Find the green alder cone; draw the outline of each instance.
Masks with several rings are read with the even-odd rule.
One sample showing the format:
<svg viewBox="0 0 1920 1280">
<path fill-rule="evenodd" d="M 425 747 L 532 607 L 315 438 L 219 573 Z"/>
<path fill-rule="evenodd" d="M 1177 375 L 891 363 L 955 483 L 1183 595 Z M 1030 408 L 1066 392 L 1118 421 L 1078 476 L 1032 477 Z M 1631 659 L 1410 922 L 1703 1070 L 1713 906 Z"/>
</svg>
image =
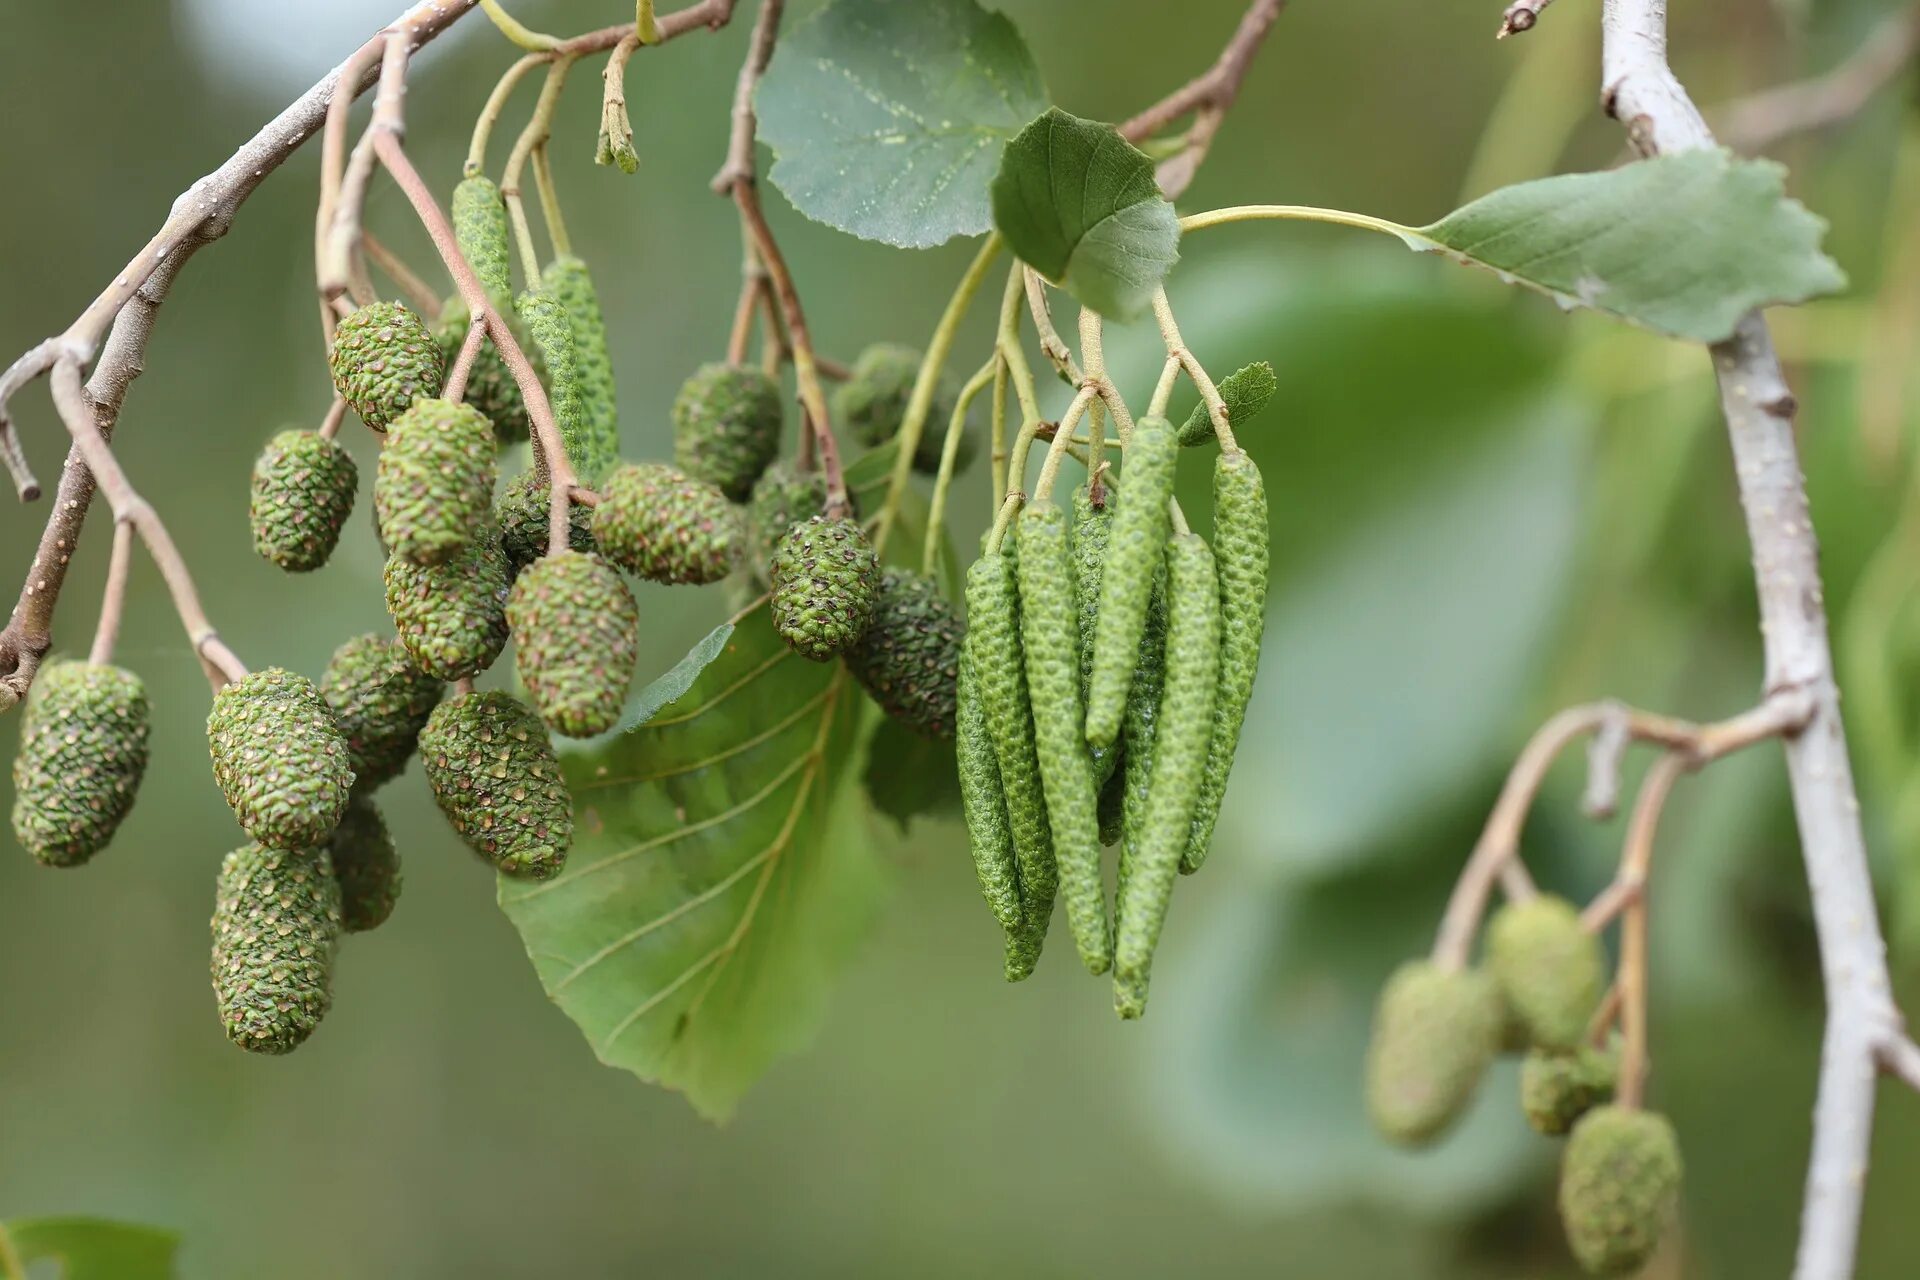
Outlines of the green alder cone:
<svg viewBox="0 0 1920 1280">
<path fill-rule="evenodd" d="M 955 738 L 958 671 L 964 626 L 952 604 L 942 597 L 932 580 L 915 572 L 891 568 L 884 570 L 872 620 L 864 636 L 845 652 L 844 662 L 863 688 L 886 713 L 923 736 L 946 741 Z"/>
<path fill-rule="evenodd" d="M 506 693 L 491 691 L 457 695 L 437 708 L 420 738 L 421 753 L 429 785 L 445 817 L 464 841 L 506 875 L 545 881 L 562 870 L 573 835 L 572 803 L 546 728 L 532 711 Z"/>
<path fill-rule="evenodd" d="M 1487 926 L 1486 963 L 1512 1010 L 1527 1029 L 1533 1046 L 1568 1051 L 1580 1043 L 1607 984 L 1606 961 L 1600 939 L 1582 927 L 1577 907 L 1559 896 L 1543 894 L 1525 902 L 1503 905 Z"/>
<path fill-rule="evenodd" d="M 591 439 L 584 401 L 581 394 L 579 366 L 571 319 L 564 305 L 549 291 L 544 289 L 524 291 L 516 301 L 516 311 L 544 365 L 548 398 L 566 455 L 582 484 L 596 485 L 598 473 L 588 470 L 598 449 Z"/>
<path fill-rule="evenodd" d="M 1201 777 L 1189 842 L 1180 866 L 1183 873 L 1195 872 L 1206 860 L 1252 695 L 1264 632 L 1269 570 L 1269 524 L 1264 482 L 1257 467 L 1244 451 L 1225 451 L 1216 459 L 1214 482 L 1214 548 L 1218 567 L 1222 622 L 1220 677 L 1207 763 Z"/>
<path fill-rule="evenodd" d="M 244 831 L 256 842 L 275 848 L 304 849 L 323 843 L 340 821 L 355 779 L 346 742 L 317 686 L 303 676 L 278 668 L 265 668 L 227 685 L 215 696 L 207 723 L 214 777 Z"/>
<path fill-rule="evenodd" d="M 1116 1011 L 1125 1019 L 1144 1015 L 1150 970 L 1190 827 L 1192 810 L 1209 743 L 1217 689 L 1220 640 L 1220 611 L 1214 558 L 1204 539 L 1190 533 L 1175 536 L 1167 545 L 1167 628 L 1164 683 L 1156 719 L 1150 777 L 1118 926 L 1114 965 Z"/>
<path fill-rule="evenodd" d="M 341 927 L 348 933 L 366 932 L 384 923 L 392 914 L 402 887 L 399 858 L 383 816 L 373 801 L 363 795 L 356 795 L 329 841 L 328 850 L 339 891 Z"/>
<path fill-rule="evenodd" d="M 601 554 L 619 567 L 652 581 L 679 584 L 707 584 L 726 578 L 739 560 L 744 540 L 739 516 L 719 491 L 662 463 L 628 464 L 615 470 L 601 486 L 601 500 L 594 512 L 592 530 Z"/>
<path fill-rule="evenodd" d="M 309 572 L 324 565 L 332 553 L 354 504 L 359 477 L 352 457 L 335 442 L 305 430 L 287 430 L 274 436 L 256 461 L 251 475 L 249 517 L 254 551 L 268 561 L 290 572 Z"/>
<path fill-rule="evenodd" d="M 525 567 L 546 554 L 549 540 L 551 505 L 551 487 L 534 472 L 525 472 L 508 482 L 494 502 L 493 518 L 511 575 L 517 576 Z M 578 502 L 569 504 L 569 546 L 572 551 L 592 553 L 598 549 L 593 533 L 594 508 Z"/>
<path fill-rule="evenodd" d="M 1033 716 L 1035 747 L 1050 821 L 1061 895 L 1080 958 L 1091 974 L 1105 973 L 1113 961 L 1114 945 L 1101 871 L 1096 778 L 1084 737 L 1080 671 L 1078 609 L 1066 514 L 1050 501 L 1034 501 L 1020 513 L 1018 565 L 1020 633 Z"/>
<path fill-rule="evenodd" d="M 1574 1257 L 1591 1275 L 1618 1276 L 1635 1273 L 1652 1257 L 1676 1213 L 1683 1168 L 1676 1136 L 1670 1123 L 1661 1115 L 1609 1105 L 1590 1110 L 1574 1127 L 1563 1158 L 1559 1195 L 1561 1216 Z"/>
<path fill-rule="evenodd" d="M 1004 551 L 984 554 L 969 568 L 966 592 L 968 620 L 966 651 L 976 677 L 998 768 L 1013 840 L 1021 894 L 1021 928 L 1008 938 L 1007 980 L 1018 981 L 1030 975 L 1039 960 L 1058 888 L 1058 874 L 1047 807 L 1034 740 L 1034 722 L 1019 631 L 1019 613 L 1013 556 Z"/>
<path fill-rule="evenodd" d="M 44 667 L 33 682 L 22 720 L 20 745 L 13 765 L 14 799 L 11 824 L 18 843 L 43 864 L 55 868 L 81 865 L 106 846 L 131 809 L 149 759 L 150 708 L 142 680 L 120 667 L 63 661 Z"/>
<path fill-rule="evenodd" d="M 711 363 L 701 366 L 681 387 L 672 409 L 675 438 L 675 463 L 691 476 L 715 485 L 733 501 L 745 501 L 755 492 L 756 483 L 777 456 L 783 427 L 783 408 L 779 384 L 759 368 Z"/>
<path fill-rule="evenodd" d="M 369 428 L 382 433 L 418 399 L 439 396 L 444 385 L 445 365 L 429 330 L 411 310 L 396 302 L 376 301 L 340 319 L 329 359 L 336 390 Z"/>
<path fill-rule="evenodd" d="M 419 733 L 444 693 L 442 681 L 421 671 L 398 640 L 367 633 L 344 642 L 332 655 L 318 687 L 346 744 L 357 792 L 364 794 L 400 775 L 416 748 Z"/>
<path fill-rule="evenodd" d="M 770 611 L 776 630 L 794 651 L 813 661 L 826 661 L 852 648 L 866 632 L 872 620 L 881 579 L 878 556 L 857 519 L 819 515 L 795 524 L 780 541 L 770 565 Z"/>
<path fill-rule="evenodd" d="M 775 462 L 764 471 L 754 485 L 748 506 L 753 535 L 761 556 L 769 562 L 781 539 L 792 526 L 822 512 L 827 502 L 827 488 L 824 476 L 816 470 L 800 474 L 784 463 Z"/>
<path fill-rule="evenodd" d="M 1498 990 L 1490 976 L 1473 970 L 1449 971 L 1425 959 L 1406 962 L 1388 979 L 1377 1005 L 1366 1061 L 1366 1097 L 1373 1122 L 1382 1135 L 1403 1146 L 1421 1146 L 1437 1138 L 1464 1113 L 1484 1073 L 1498 1052 L 1503 1016 Z"/>
<path fill-rule="evenodd" d="M 221 1022 L 231 1042 L 253 1053 L 286 1054 L 305 1042 L 332 1004 L 332 966 L 341 926 L 340 890 L 326 846 L 286 849 L 253 844 L 226 855 L 218 876 L 212 930 L 211 976 Z"/>
<path fill-rule="evenodd" d="M 575 356 L 576 389 L 581 411 L 580 453 L 576 457 L 570 444 L 568 451 L 583 484 L 595 486 L 618 461 L 619 444 L 616 389 L 608 340 L 599 300 L 586 263 L 573 255 L 561 255 L 546 267 L 543 280 L 547 291 L 560 303 L 569 320 Z"/>
<path fill-rule="evenodd" d="M 572 737 L 590 737 L 609 730 L 618 722 L 637 660 L 639 615 L 631 590 L 616 571 L 597 556 L 569 551 L 537 560 L 519 576 L 508 599 L 507 616 L 515 640 L 518 669 L 533 707 L 553 730 Z"/>
<path fill-rule="evenodd" d="M 1116 919 L 1121 917 L 1145 830 L 1145 817 L 1152 776 L 1152 764 L 1164 682 L 1167 629 L 1165 556 L 1155 572 L 1155 582 L 1140 643 L 1138 667 L 1129 688 L 1123 719 L 1123 732 L 1118 747 L 1121 757 L 1117 767 L 1122 776 L 1121 849 L 1116 878 Z"/>
<path fill-rule="evenodd" d="M 1154 573 L 1170 536 L 1170 501 L 1179 444 L 1165 418 L 1147 417 L 1137 422 L 1125 456 L 1122 487 L 1117 494 L 1101 585 L 1088 698 L 1087 739 L 1095 747 L 1107 747 L 1118 736 L 1151 596 Z"/>
<path fill-rule="evenodd" d="M 857 358 L 846 381 L 833 394 L 831 412 L 867 447 L 877 447 L 894 438 L 903 423 L 923 358 L 922 352 L 900 344 L 880 343 L 869 346 Z M 936 387 L 913 459 L 914 470 L 933 475 L 939 469 L 945 434 L 959 397 L 951 379 L 943 376 Z M 956 456 L 956 474 L 969 464 L 978 446 L 971 434 L 963 432 Z"/>
<path fill-rule="evenodd" d="M 491 422 L 497 442 L 504 445 L 529 440 L 532 425 L 521 389 L 490 335 L 483 339 L 466 384 L 464 399 Z M 464 300 L 457 294 L 447 299 L 432 332 L 447 367 L 450 371 L 465 341 L 472 317 Z M 515 339 L 532 364 L 536 376 L 544 378 L 544 363 L 507 295 L 497 295 L 492 303 L 514 333 Z"/>
<path fill-rule="evenodd" d="M 395 421 L 379 456 L 374 487 L 378 526 L 390 552 L 424 565 L 442 564 L 488 532 L 498 463 L 492 425 L 473 406 L 423 398 Z"/>
<path fill-rule="evenodd" d="M 445 682 L 476 676 L 492 665 L 504 648 L 509 635 L 505 607 L 511 584 L 507 563 L 495 536 L 477 541 L 443 564 L 425 567 L 397 554 L 389 557 L 384 574 L 386 603 L 401 644 L 422 672 Z"/>
<path fill-rule="evenodd" d="M 494 298 L 510 297 L 512 257 L 510 218 L 501 190 L 490 178 L 479 173 L 464 178 L 455 188 L 450 203 L 450 215 L 460 253 L 470 266 L 483 289 Z"/>
<path fill-rule="evenodd" d="M 1093 648 L 1102 573 L 1110 537 L 1113 514 L 1111 503 L 1104 498 L 1100 506 L 1094 506 L 1090 489 L 1080 488 L 1073 494 L 1072 559 L 1077 606 L 1082 706 L 1086 702 L 1090 684 Z M 1120 753 L 1118 742 L 1105 747 L 1091 749 L 1096 782 L 1104 787 L 1115 771 Z"/>
<path fill-rule="evenodd" d="M 956 749 L 963 814 L 977 877 L 985 900 L 1000 925 L 1012 936 L 1021 928 L 1020 890 L 1011 829 L 999 770 L 983 704 L 970 659 L 963 650 L 958 677 Z"/>
<path fill-rule="evenodd" d="M 1577 1120 L 1593 1108 L 1612 1101 L 1617 1083 L 1618 1059 L 1615 1052 L 1582 1045 L 1569 1053 L 1537 1049 L 1528 1051 L 1521 1065 L 1520 1086 L 1521 1107 L 1530 1127 L 1543 1134 L 1555 1137 L 1567 1133 Z"/>
</svg>

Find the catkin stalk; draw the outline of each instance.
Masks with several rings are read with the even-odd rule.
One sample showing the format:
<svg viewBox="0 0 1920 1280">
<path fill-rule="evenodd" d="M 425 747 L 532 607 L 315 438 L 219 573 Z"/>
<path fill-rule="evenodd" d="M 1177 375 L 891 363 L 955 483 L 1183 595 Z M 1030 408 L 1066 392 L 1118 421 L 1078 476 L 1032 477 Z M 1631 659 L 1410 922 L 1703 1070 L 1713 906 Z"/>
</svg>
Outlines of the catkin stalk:
<svg viewBox="0 0 1920 1280">
<path fill-rule="evenodd" d="M 1118 493 L 1099 597 L 1088 698 L 1086 738 L 1094 747 L 1109 747 L 1120 731 L 1150 600 L 1155 569 L 1170 532 L 1170 501 L 1179 446 L 1175 432 L 1163 417 L 1145 417 L 1136 425 L 1126 451 L 1122 490 Z"/>
</svg>

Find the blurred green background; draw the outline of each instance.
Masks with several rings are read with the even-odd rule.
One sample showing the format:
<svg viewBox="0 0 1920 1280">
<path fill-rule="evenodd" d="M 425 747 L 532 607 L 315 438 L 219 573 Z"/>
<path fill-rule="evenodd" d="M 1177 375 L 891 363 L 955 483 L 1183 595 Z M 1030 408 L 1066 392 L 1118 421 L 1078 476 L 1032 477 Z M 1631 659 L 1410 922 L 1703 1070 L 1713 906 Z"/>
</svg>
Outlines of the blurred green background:
<svg viewBox="0 0 1920 1280">
<path fill-rule="evenodd" d="M 394 921 L 342 948 L 334 1012 L 314 1041 L 286 1061 L 248 1058 L 219 1034 L 205 976 L 212 873 L 239 835 L 208 776 L 202 727 L 208 693 L 149 565 L 140 561 L 119 658 L 149 682 L 157 748 L 140 802 L 113 849 L 82 871 L 46 872 L 0 835 L 0 1217 L 85 1211 L 180 1229 L 188 1277 L 1299 1275 L 1430 1280 L 1569 1275 L 1552 1208 L 1554 1147 L 1520 1125 L 1507 1071 L 1450 1143 L 1418 1158 L 1388 1152 L 1365 1126 L 1356 1085 L 1369 1001 L 1388 968 L 1426 945 L 1449 885 L 1514 750 L 1556 705 L 1608 694 L 1697 719 L 1734 713 L 1754 699 L 1760 668 L 1746 549 L 1704 357 L 1336 228 L 1267 225 L 1196 236 L 1171 284 L 1188 338 L 1217 373 L 1265 357 L 1281 374 L 1276 404 L 1244 434 L 1273 492 L 1277 584 L 1262 679 L 1209 873 L 1181 886 L 1146 1022 L 1123 1027 L 1062 953 L 1011 989 L 955 823 L 881 824 L 894 893 L 811 1051 L 777 1065 L 724 1129 L 701 1123 L 681 1099 L 603 1067 L 543 993 L 481 874 L 412 776 L 385 795 L 408 881 Z M 397 7 L 397 0 L 131 0 L 74 6 L 0 2 L 0 149 L 13 198 L 0 203 L 0 347 L 11 354 L 65 325 L 162 219 L 171 200 Z M 1863 796 L 1906 990 L 1920 924 L 1917 715 L 1914 343 L 1920 311 L 1920 129 L 1896 88 L 1843 129 L 1778 147 L 1854 284 L 1847 296 L 1778 318 L 1796 389 Z M 1822 1004 L 1779 751 L 1766 747 L 1684 783 L 1663 834 L 1655 897 L 1654 1101 L 1677 1121 L 1689 1166 L 1682 1233 L 1654 1275 L 1784 1276 L 1794 1239 Z M 1290 5 L 1183 209 L 1259 200 L 1330 204 L 1422 223 L 1497 184 L 1615 160 L 1619 132 L 1599 115 L 1593 5 L 1568 2 L 1522 40 L 1492 41 L 1499 3 Z M 253 455 L 271 430 L 316 421 L 328 400 L 309 282 L 315 159 L 309 148 L 277 175 L 177 284 L 121 423 L 120 456 L 172 526 L 226 638 L 249 660 L 317 673 L 340 638 L 386 625 L 370 523 L 358 514 L 326 571 L 290 580 L 250 554 L 243 496 Z M 576 75 L 555 154 L 576 242 L 594 264 L 613 335 L 628 456 L 662 455 L 679 380 L 723 349 L 739 265 L 735 218 L 710 192 L 743 29 L 637 57 L 628 90 L 644 164 L 636 179 L 591 166 L 598 76 Z M 1006 0 L 1063 106 L 1118 119 L 1205 65 L 1241 11 L 1238 0 Z M 823 350 L 846 359 L 877 338 L 922 343 L 970 247 L 901 254 L 806 223 L 766 192 Z M 1891 6 L 1858 0 L 1723 0 L 1676 13 L 1677 66 L 1708 105 L 1833 63 Z M 472 115 L 511 54 L 478 16 L 419 59 L 408 141 L 426 173 L 451 188 Z M 1920 1271 L 1920 1100 L 1886 1090 L 1859 1274 L 1900 1278 Z M 1526 845 L 1543 881 L 1584 894 L 1607 878 L 1621 830 L 1579 819 L 1575 766 L 1556 774 Z M 647 590 L 643 676 L 665 668 L 725 612 L 720 592 Z M 64 600 L 59 647 L 85 651 L 108 528 L 95 518 Z M 522 18 L 564 32 L 620 20 L 617 0 L 520 0 Z M 25 442 L 49 487 L 65 444 L 42 391 L 19 402 Z M 0 565 L 23 573 L 45 510 L 2 504 Z M 1132 396 L 1157 372 L 1152 333 L 1123 332 L 1109 348 Z M 376 185 L 372 221 L 423 266 L 429 258 L 392 187 Z M 978 468 L 955 499 L 954 536 L 968 546 L 987 515 Z M 984 306 L 955 357 L 969 371 L 986 350 Z"/>
</svg>

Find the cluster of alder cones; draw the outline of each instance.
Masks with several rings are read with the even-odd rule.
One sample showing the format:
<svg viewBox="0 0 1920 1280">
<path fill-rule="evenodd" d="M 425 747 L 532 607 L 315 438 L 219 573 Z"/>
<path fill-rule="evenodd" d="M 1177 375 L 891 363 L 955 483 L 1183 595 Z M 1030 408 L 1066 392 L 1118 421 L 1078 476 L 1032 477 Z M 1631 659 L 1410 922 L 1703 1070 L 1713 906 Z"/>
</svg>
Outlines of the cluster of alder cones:
<svg viewBox="0 0 1920 1280">
<path fill-rule="evenodd" d="M 589 738 L 617 727 L 635 667 L 640 614 L 622 572 L 663 583 L 713 583 L 747 567 L 767 578 L 774 625 L 795 651 L 818 662 L 840 658 L 886 711 L 927 735 L 952 737 L 961 630 L 956 611 L 924 577 L 881 567 L 859 521 L 830 505 L 823 476 L 778 463 L 783 411 L 778 383 L 760 369 L 709 364 L 690 377 L 674 403 L 675 463 L 620 464 L 608 342 L 586 264 L 566 255 L 511 297 L 506 213 L 497 187 L 469 175 L 452 201 L 461 248 L 499 311 L 526 335 L 577 477 L 599 489 L 596 506 L 574 505 L 568 547 L 549 555 L 550 484 L 538 468 L 500 484 L 500 452 L 528 435 L 527 409 L 500 353 L 484 345 L 460 400 L 443 397 L 446 374 L 468 331 L 466 309 L 450 303 L 433 329 L 403 304 L 377 300 L 340 319 L 329 359 L 336 393 L 382 440 L 373 498 L 393 635 L 360 635 L 339 646 L 319 682 L 277 667 L 248 674 L 216 693 L 207 728 L 215 779 L 251 843 L 227 855 L 218 874 L 211 973 L 221 1020 L 232 1042 L 255 1052 L 286 1053 L 305 1041 L 331 1005 L 332 965 L 339 935 L 383 924 L 401 892 L 400 860 L 373 796 L 418 752 L 432 793 L 456 833 L 503 874 L 544 880 L 561 871 L 572 839 L 572 804 L 550 734 Z M 130 809 L 148 759 L 149 708 L 140 677 L 118 666 L 66 661 L 49 665 L 32 691 L 15 768 L 14 829 L 22 845 L 48 866 L 79 866 L 106 845 Z M 312 571 L 329 560 L 358 494 L 353 458 L 325 433 L 294 430 L 273 437 L 252 472 L 250 515 L 255 550 L 288 572 Z M 899 427 L 919 356 L 888 345 L 867 352 L 835 400 L 866 442 L 882 443 Z M 470 688 L 512 639 L 522 694 Z"/>
<path fill-rule="evenodd" d="M 1668 1119 L 1615 1092 L 1621 1081 L 1620 1045 L 1601 1009 L 1607 982 L 1604 950 L 1571 902 L 1551 894 L 1504 905 L 1487 926 L 1483 965 L 1453 968 L 1431 960 L 1409 961 L 1393 974 L 1380 996 L 1367 1063 L 1367 1098 L 1375 1124 L 1386 1137 L 1402 1145 L 1423 1146 L 1441 1137 L 1468 1108 L 1489 1065 L 1503 1051 L 1523 1054 L 1519 1102 L 1529 1124 L 1540 1133 L 1568 1138 L 1561 1165 L 1559 1207 L 1571 1250 L 1583 1268 L 1596 1275 L 1635 1274 L 1652 1257 L 1675 1216 L 1682 1173 L 1678 1140 Z"/>
</svg>

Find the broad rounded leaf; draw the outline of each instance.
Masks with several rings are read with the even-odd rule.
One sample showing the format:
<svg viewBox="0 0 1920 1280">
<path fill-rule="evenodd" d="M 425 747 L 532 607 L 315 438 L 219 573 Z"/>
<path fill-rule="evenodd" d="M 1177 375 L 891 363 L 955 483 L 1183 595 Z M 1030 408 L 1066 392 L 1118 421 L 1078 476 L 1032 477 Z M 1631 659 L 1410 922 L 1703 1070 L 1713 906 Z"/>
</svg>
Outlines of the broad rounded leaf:
<svg viewBox="0 0 1920 1280">
<path fill-rule="evenodd" d="M 987 189 L 1006 143 L 1048 102 L 1039 71 L 1019 32 L 1008 19 L 970 0 L 835 0 L 786 34 L 757 91 L 759 135 L 777 155 L 769 176 L 800 212 L 843 231 L 900 247 L 923 248 L 990 229 Z"/>
<path fill-rule="evenodd" d="M 522 937 L 546 991 L 581 1029 L 600 1060 L 685 1093 L 703 1116 L 723 1119 L 773 1059 L 800 1046 L 814 1032 L 838 969 L 872 917 L 881 886 L 853 777 L 860 737 L 858 689 L 839 664 L 810 664 L 780 642 L 761 604 L 740 617 L 723 651 L 681 697 L 646 724 L 603 744 L 562 752 L 576 807 L 576 840 L 563 875 L 541 885 L 501 878 L 498 901 Z"/>
<path fill-rule="evenodd" d="M 1053 108 L 1034 120 L 1008 145 L 992 189 L 994 223 L 1016 255 L 1101 315 L 1124 320 L 1144 310 L 1178 257 L 1179 219 L 1158 189 L 1153 162 L 1110 127 Z"/>
<path fill-rule="evenodd" d="M 1844 288 L 1844 273 L 1819 247 L 1827 224 L 1784 193 L 1784 168 L 1770 161 L 1737 159 L 1722 150 L 1707 150 L 1657 157 L 1603 172 L 1557 176 L 1498 189 L 1413 234 L 1455 257 L 1556 297 L 1563 306 L 1587 306 L 1676 337 L 1711 343 L 1729 337 L 1740 317 L 1758 306 L 1800 302 Z"/>
</svg>

